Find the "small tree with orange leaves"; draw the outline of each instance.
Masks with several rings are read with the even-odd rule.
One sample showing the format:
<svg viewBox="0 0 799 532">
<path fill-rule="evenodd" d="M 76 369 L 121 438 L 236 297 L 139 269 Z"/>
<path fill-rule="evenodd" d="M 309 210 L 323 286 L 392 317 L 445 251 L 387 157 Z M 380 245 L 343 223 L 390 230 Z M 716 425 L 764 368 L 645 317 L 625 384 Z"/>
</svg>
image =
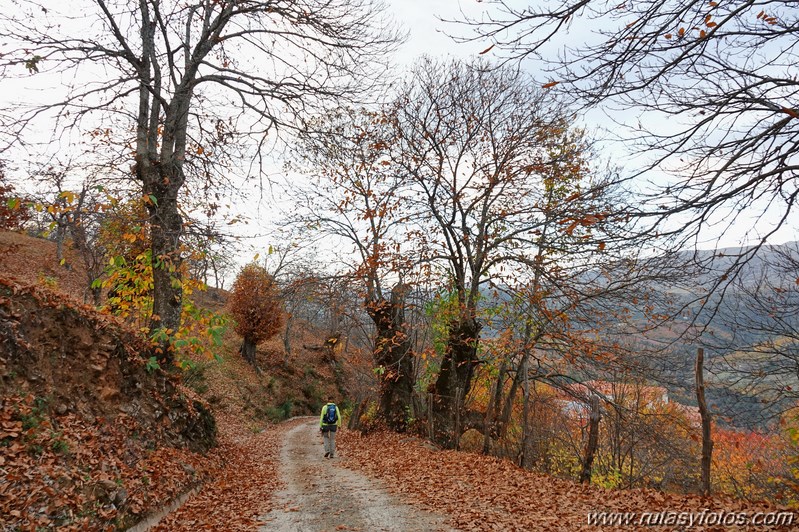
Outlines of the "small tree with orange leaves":
<svg viewBox="0 0 799 532">
<path fill-rule="evenodd" d="M 255 367 L 256 363 L 255 356 L 256 345 L 276 335 L 283 323 L 283 313 L 277 287 L 271 275 L 262 266 L 252 263 L 245 266 L 238 275 L 233 285 L 229 305 L 231 313 L 237 323 L 235 329 L 238 334 L 242 336 L 243 341 L 240 351 L 245 360 Z"/>
</svg>

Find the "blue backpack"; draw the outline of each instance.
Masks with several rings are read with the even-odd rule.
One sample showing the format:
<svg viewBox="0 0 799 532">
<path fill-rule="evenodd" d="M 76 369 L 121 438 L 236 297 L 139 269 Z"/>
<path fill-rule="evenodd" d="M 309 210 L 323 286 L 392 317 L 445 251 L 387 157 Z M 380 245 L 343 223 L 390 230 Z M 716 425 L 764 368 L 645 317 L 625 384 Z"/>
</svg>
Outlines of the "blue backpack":
<svg viewBox="0 0 799 532">
<path fill-rule="evenodd" d="M 326 411 L 323 417 L 323 423 L 331 425 L 336 423 L 336 405 L 331 403 L 327 407 Z"/>
</svg>

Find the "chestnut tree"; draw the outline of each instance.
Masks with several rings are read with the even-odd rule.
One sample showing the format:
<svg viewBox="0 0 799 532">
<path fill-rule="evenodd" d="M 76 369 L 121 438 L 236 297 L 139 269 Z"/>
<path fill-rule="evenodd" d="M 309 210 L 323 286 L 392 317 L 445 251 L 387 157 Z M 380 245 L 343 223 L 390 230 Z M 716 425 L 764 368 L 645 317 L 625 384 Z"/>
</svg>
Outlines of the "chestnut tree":
<svg viewBox="0 0 799 532">
<path fill-rule="evenodd" d="M 245 266 L 241 271 L 234 282 L 229 302 L 230 311 L 236 322 L 235 331 L 242 336 L 243 341 L 240 352 L 246 361 L 256 367 L 256 348 L 258 344 L 275 336 L 283 325 L 283 314 L 282 303 L 279 297 L 279 290 L 272 277 L 263 267 L 252 263 Z"/>
</svg>

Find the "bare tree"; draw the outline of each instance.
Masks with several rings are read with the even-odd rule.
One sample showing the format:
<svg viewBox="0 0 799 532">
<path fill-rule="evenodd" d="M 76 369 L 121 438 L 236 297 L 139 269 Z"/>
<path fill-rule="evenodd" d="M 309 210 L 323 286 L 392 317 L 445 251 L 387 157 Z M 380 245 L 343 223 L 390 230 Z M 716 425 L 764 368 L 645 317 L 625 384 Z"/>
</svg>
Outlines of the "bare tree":
<svg viewBox="0 0 799 532">
<path fill-rule="evenodd" d="M 405 321 L 405 302 L 408 286 L 403 283 L 403 274 L 413 266 L 413 259 L 402 238 L 409 217 L 403 213 L 405 181 L 392 164 L 389 155 L 394 133 L 384 112 L 361 109 L 343 109 L 314 122 L 295 148 L 297 167 L 312 177 L 310 186 L 294 191 L 296 211 L 291 223 L 305 227 L 314 227 L 321 235 L 337 238 L 353 248 L 354 259 L 350 261 L 345 249 L 337 254 L 362 285 L 364 308 L 376 327 L 372 352 L 380 383 L 380 417 L 393 430 L 404 431 L 407 427 L 408 411 L 411 407 L 414 381 L 411 342 Z"/>
<path fill-rule="evenodd" d="M 86 275 L 84 302 L 91 296 L 93 303 L 98 306 L 101 301 L 101 289 L 98 282 L 102 275 L 107 264 L 106 250 L 99 239 L 100 227 L 107 217 L 107 212 L 119 198 L 112 197 L 96 175 L 85 176 L 80 180 L 73 179 L 75 174 L 81 175 L 88 170 L 71 162 L 55 162 L 35 171 L 31 177 L 37 184 L 38 191 L 32 198 L 38 206 L 38 215 L 42 219 L 40 236 L 46 235 L 56 242 L 56 260 L 62 266 L 68 268 L 73 266 L 66 261 L 65 246 L 70 246 L 77 252 Z"/>
<path fill-rule="evenodd" d="M 224 288 L 224 276 L 233 272 L 235 263 L 231 251 L 235 237 L 225 232 L 213 219 L 207 220 L 195 219 L 188 220 L 185 225 L 185 241 L 190 254 L 186 259 L 188 263 L 188 272 L 191 277 L 207 285 L 212 285 L 217 288 Z"/>
<path fill-rule="evenodd" d="M 3 12 L 0 24 L 9 44 L 4 46 L 0 71 L 5 78 L 21 71 L 58 73 L 73 81 L 63 99 L 40 105 L 2 124 L 12 143 L 22 138 L 20 131 L 51 111 L 57 130 L 89 128 L 104 120 L 136 131 L 129 147 L 134 164 L 131 178 L 139 183 L 150 214 L 154 271 L 154 303 L 150 330 L 177 330 L 181 315 L 180 248 L 183 222 L 178 203 L 186 178 L 185 164 L 204 157 L 220 162 L 238 146 L 235 136 L 250 136 L 259 148 L 265 145 L 268 133 L 277 127 L 295 125 L 307 112 L 359 96 L 396 40 L 396 34 L 387 29 L 381 17 L 382 4 L 375 0 L 268 0 L 197 0 L 190 2 L 146 0 L 100 0 L 56 6 L 31 0 Z M 161 361 L 171 364 L 173 356 L 167 345 Z M 79 81 L 84 69 L 92 81 Z"/>
<path fill-rule="evenodd" d="M 557 312 L 547 315 L 545 299 L 564 296 L 543 289 L 545 276 L 559 277 L 564 270 L 579 264 L 582 269 L 604 253 L 603 228 L 613 226 L 624 203 L 608 201 L 614 186 L 613 175 L 595 176 L 585 157 L 586 143 L 570 126 L 571 117 L 558 111 L 558 104 L 530 86 L 528 78 L 509 68 L 492 69 L 487 63 L 439 63 L 427 59 L 418 64 L 404 93 L 396 100 L 395 122 L 398 131 L 392 157 L 408 177 L 418 225 L 413 237 L 425 261 L 446 279 L 443 287 L 453 293 L 455 308 L 449 318 L 445 352 L 433 389 L 438 440 L 453 446 L 459 437 L 453 424 L 460 416 L 477 367 L 482 363 L 478 351 L 481 324 L 479 308 L 489 286 L 519 287 L 543 314 L 531 318 L 528 353 Z M 463 414 L 463 428 L 483 424 Z M 569 261 L 559 262 L 563 254 L 569 254 Z"/>
<path fill-rule="evenodd" d="M 547 79 L 539 82 L 577 106 L 604 106 L 609 117 L 619 117 L 621 139 L 644 157 L 637 175 L 644 176 L 655 170 L 671 177 L 650 189 L 638 214 L 663 236 L 672 236 L 678 247 L 690 246 L 728 231 L 735 225 L 739 234 L 762 243 L 795 220 L 799 158 L 799 82 L 793 70 L 798 61 L 799 14 L 791 0 L 717 2 L 666 0 L 627 2 L 584 0 L 534 3 L 489 0 L 484 15 L 461 20 L 459 39 L 493 43 L 492 51 L 510 62 L 532 57 L 544 63 Z M 740 248 L 738 257 L 711 284 L 711 289 L 721 291 L 747 261 L 758 252 L 760 245 Z"/>
</svg>

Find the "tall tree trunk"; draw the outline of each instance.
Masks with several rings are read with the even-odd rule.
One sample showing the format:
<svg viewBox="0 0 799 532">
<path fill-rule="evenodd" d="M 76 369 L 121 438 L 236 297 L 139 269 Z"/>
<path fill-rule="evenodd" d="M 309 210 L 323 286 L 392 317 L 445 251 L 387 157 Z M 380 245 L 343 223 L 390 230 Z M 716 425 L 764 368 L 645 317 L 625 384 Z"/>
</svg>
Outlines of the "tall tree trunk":
<svg viewBox="0 0 799 532">
<path fill-rule="evenodd" d="M 87 232 L 87 224 L 84 215 L 86 207 L 86 197 L 88 193 L 88 188 L 85 184 L 80 193 L 72 221 L 68 227 L 73 243 L 74 248 L 80 253 L 85 269 L 88 288 L 84 292 L 84 303 L 88 303 L 87 298 L 90 293 L 93 305 L 97 306 L 101 305 L 102 288 L 99 284 L 99 280 L 103 272 L 103 261 L 99 258 L 102 254 L 96 249 L 92 249 Z M 97 281 L 99 286 L 93 286 Z"/>
<path fill-rule="evenodd" d="M 482 453 L 488 455 L 491 450 L 491 442 L 492 438 L 497 438 L 498 434 L 497 420 L 500 407 L 502 400 L 505 375 L 507 371 L 507 360 L 503 358 L 500 364 L 494 386 L 493 391 L 487 410 L 485 421 L 483 448 Z"/>
<path fill-rule="evenodd" d="M 596 451 L 598 447 L 599 425 L 601 417 L 599 405 L 599 398 L 592 395 L 590 408 L 589 429 L 588 437 L 582 461 L 582 470 L 580 476 L 580 483 L 590 483 L 593 463 Z"/>
<path fill-rule="evenodd" d="M 436 431 L 433 438 L 444 447 L 453 448 L 456 444 L 457 439 L 454 435 L 456 411 L 461 412 L 464 400 L 470 391 L 474 368 L 478 364 L 477 353 L 478 338 L 481 325 L 474 317 L 462 319 L 451 324 L 446 348 L 439 373 L 433 388 L 434 396 L 433 410 L 435 418 Z M 459 387 L 462 393 L 455 394 Z"/>
<path fill-rule="evenodd" d="M 170 169 L 153 163 L 143 174 L 145 196 L 149 199 L 147 205 L 151 221 L 153 289 L 153 312 L 150 323 L 151 334 L 160 330 L 170 336 L 176 332 L 180 325 L 183 292 L 181 268 L 182 262 L 180 243 L 183 227 L 183 220 L 178 210 L 177 195 L 183 181 L 182 170 L 174 167 Z M 161 341 L 159 359 L 164 368 L 172 367 L 174 360 L 174 354 L 170 341 Z"/>
<path fill-rule="evenodd" d="M 504 438 L 511 420 L 515 398 L 523 381 L 524 373 L 521 369 L 527 365 L 529 374 L 529 360 L 533 349 L 528 347 L 523 350 L 521 360 L 519 366 L 516 371 L 509 391 L 505 398 L 497 419 L 494 424 L 494 437 L 498 439 Z"/>
<path fill-rule="evenodd" d="M 532 434 L 530 419 L 530 397 L 529 374 L 529 357 L 525 356 L 523 359 L 521 371 L 523 382 L 523 409 L 522 432 L 522 438 L 519 463 L 520 467 L 527 469 L 531 469 L 533 461 L 531 440 Z"/>
<path fill-rule="evenodd" d="M 398 284 L 392 290 L 390 300 L 380 299 L 366 302 L 367 310 L 376 327 L 376 336 L 373 357 L 375 364 L 383 370 L 379 375 L 380 387 L 379 408 L 380 416 L 392 430 L 400 432 L 407 430 L 408 413 L 412 407 L 414 378 L 413 373 L 411 340 L 406 330 L 404 311 L 404 301 L 407 290 L 407 285 Z"/>
<path fill-rule="evenodd" d="M 532 355 L 533 349 L 544 333 L 543 329 L 539 328 L 534 333 L 532 324 L 528 319 L 525 324 L 524 333 L 524 346 L 522 352 L 522 358 L 513 379 L 511 386 L 501 410 L 497 404 L 498 417 L 493 425 L 493 435 L 497 440 L 502 438 L 506 435 L 507 428 L 510 423 L 513 410 L 513 405 L 519 387 L 522 383 L 525 376 L 529 377 L 529 370 L 530 358 Z M 496 398 L 501 400 L 501 393 Z M 521 371 L 521 368 L 527 368 L 526 371 Z M 503 360 L 503 364 L 508 364 Z"/>
<path fill-rule="evenodd" d="M 695 371 L 696 383 L 696 391 L 701 420 L 702 430 L 701 478 L 701 494 L 708 497 L 711 493 L 711 468 L 713 444 L 711 433 L 711 416 L 706 403 L 703 375 L 704 349 L 698 348 Z"/>
<path fill-rule="evenodd" d="M 56 261 L 60 264 L 64 257 L 64 242 L 66 235 L 67 230 L 65 224 L 59 220 L 56 223 Z"/>
<path fill-rule="evenodd" d="M 137 66 L 139 82 L 139 107 L 137 116 L 135 166 L 136 175 L 141 184 L 150 218 L 153 283 L 153 311 L 150 321 L 150 333 L 161 332 L 158 349 L 159 362 L 166 369 L 173 367 L 174 355 L 171 338 L 180 327 L 183 291 L 181 272 L 182 261 L 180 243 L 183 230 L 183 221 L 178 209 L 178 194 L 185 181 L 183 165 L 186 156 L 188 119 L 199 61 L 208 53 L 213 43 L 200 43 L 194 50 L 193 61 L 188 60 L 171 100 L 167 101 L 161 91 L 162 85 L 161 71 L 156 53 L 156 13 L 151 12 L 151 4 L 144 0 L 139 0 L 142 50 Z M 187 33 L 186 46 L 191 41 Z"/>
</svg>

